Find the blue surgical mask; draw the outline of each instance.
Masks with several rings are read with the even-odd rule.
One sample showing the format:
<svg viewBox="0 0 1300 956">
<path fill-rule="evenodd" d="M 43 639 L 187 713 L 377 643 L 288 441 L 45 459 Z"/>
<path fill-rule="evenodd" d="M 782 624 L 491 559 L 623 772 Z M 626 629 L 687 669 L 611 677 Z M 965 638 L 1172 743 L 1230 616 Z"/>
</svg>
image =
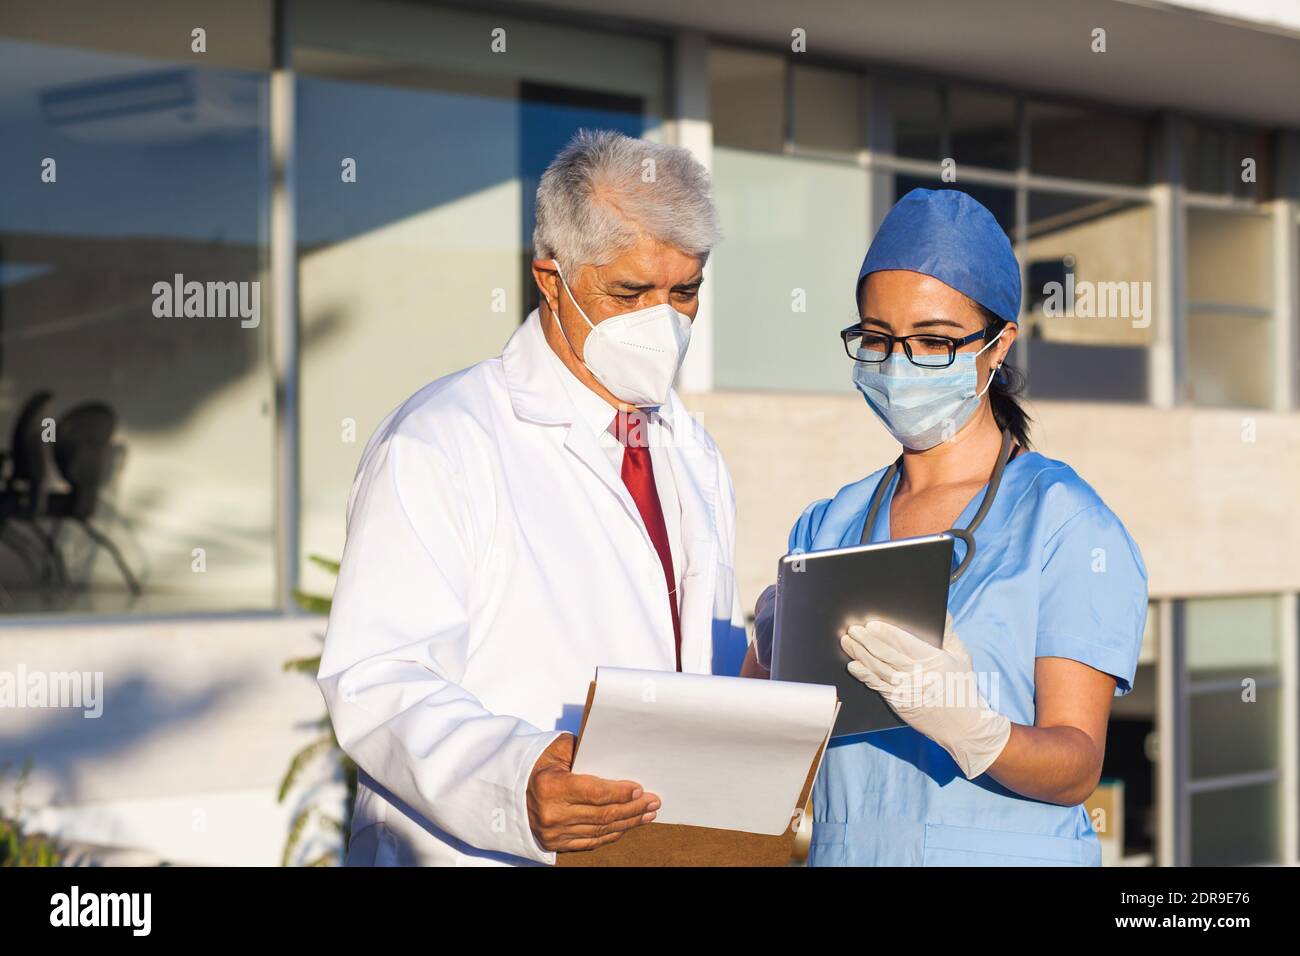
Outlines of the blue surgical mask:
<svg viewBox="0 0 1300 956">
<path fill-rule="evenodd" d="M 973 418 L 998 368 L 993 369 L 981 390 L 978 380 L 977 357 L 994 344 L 1006 326 L 977 353 L 957 353 L 952 365 L 945 368 L 925 368 L 913 364 L 900 349 L 880 363 L 855 363 L 853 380 L 871 408 L 890 432 L 905 448 L 916 451 L 928 449 L 950 439 Z M 859 348 L 860 356 L 867 352 Z"/>
</svg>

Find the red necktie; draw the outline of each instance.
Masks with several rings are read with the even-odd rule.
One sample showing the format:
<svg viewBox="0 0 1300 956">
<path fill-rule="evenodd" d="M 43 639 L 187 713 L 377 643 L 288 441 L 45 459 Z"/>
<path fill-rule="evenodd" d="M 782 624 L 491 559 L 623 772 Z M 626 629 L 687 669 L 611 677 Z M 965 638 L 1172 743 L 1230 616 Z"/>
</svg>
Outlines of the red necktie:
<svg viewBox="0 0 1300 956">
<path fill-rule="evenodd" d="M 638 411 L 627 412 L 619 411 L 609 429 L 624 446 L 621 476 L 635 503 L 660 560 L 664 574 L 674 633 L 677 671 L 681 671 L 681 631 L 676 589 L 676 581 L 664 515 L 655 483 L 649 446 L 649 422 L 645 414 Z"/>
</svg>

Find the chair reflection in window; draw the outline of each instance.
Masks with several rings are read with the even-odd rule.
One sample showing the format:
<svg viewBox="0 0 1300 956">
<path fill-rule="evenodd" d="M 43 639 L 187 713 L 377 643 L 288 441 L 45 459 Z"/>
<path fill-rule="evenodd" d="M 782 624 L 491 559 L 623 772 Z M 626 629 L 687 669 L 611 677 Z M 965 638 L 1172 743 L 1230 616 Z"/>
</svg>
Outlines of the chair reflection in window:
<svg viewBox="0 0 1300 956">
<path fill-rule="evenodd" d="M 34 579 L 66 585 L 69 576 L 57 541 L 64 521 L 77 523 L 94 543 L 109 553 L 133 596 L 142 590 L 119 549 L 109 537 L 91 522 L 111 471 L 116 415 L 108 405 L 98 402 L 83 403 L 65 413 L 50 433 L 52 394 L 42 390 L 27 401 L 16 420 L 10 454 L 3 461 L 3 483 L 0 487 L 0 542 L 16 552 Z"/>
</svg>

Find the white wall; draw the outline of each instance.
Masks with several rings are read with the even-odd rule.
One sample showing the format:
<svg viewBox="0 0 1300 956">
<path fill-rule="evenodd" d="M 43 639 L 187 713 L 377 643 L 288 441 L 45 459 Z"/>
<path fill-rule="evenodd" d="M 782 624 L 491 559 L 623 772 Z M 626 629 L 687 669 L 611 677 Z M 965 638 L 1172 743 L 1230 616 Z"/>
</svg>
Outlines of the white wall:
<svg viewBox="0 0 1300 956">
<path fill-rule="evenodd" d="M 1232 18 L 1292 31 L 1300 31 L 1300 6 L 1293 0 L 1167 0 L 1169 5 Z"/>
<path fill-rule="evenodd" d="M 317 654 L 323 618 L 273 618 L 108 625 L 57 625 L 0 630 L 0 672 L 102 672 L 103 716 L 91 719 L 72 709 L 0 709 L 0 762 L 33 759 L 33 775 L 22 802 L 36 811 L 29 823 L 69 840 L 145 848 L 172 862 L 229 865 L 278 865 L 289 818 L 305 792 L 300 787 L 283 806 L 275 802 L 276 790 L 293 754 L 319 732 L 308 726 L 326 711 L 313 677 L 281 670 L 283 660 Z M 7 810 L 12 806 L 12 787 L 4 785 L 0 794 Z"/>
<path fill-rule="evenodd" d="M 1041 452 L 1070 463 L 1103 497 L 1135 537 L 1147 564 L 1152 597 L 1300 591 L 1300 564 L 1293 556 L 1300 532 L 1300 415 L 1257 411 L 1182 409 L 1164 411 L 1145 407 L 1043 401 L 1030 405 L 1036 424 L 1030 434 Z M 899 451 L 859 398 L 781 393 L 717 392 L 687 396 L 687 403 L 718 442 L 731 469 L 738 496 L 738 560 L 743 599 L 750 603 L 774 577 L 777 559 L 785 553 L 789 529 L 806 505 L 887 464 Z"/>
</svg>

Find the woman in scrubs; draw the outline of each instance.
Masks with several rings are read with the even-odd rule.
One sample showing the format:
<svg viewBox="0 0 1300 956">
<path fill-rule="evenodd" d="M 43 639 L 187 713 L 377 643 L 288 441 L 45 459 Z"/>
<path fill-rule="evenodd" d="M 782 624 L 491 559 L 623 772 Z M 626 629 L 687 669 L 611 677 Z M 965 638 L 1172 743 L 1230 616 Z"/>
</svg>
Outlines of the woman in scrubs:
<svg viewBox="0 0 1300 956">
<path fill-rule="evenodd" d="M 989 508 L 973 533 L 974 550 L 957 541 L 953 567 L 970 558 L 948 592 L 950 619 L 941 650 L 884 621 L 854 624 L 841 639 L 851 674 L 886 697 L 907 727 L 832 740 L 815 785 L 811 865 L 1100 865 L 1100 845 L 1083 805 L 1100 777 L 1111 698 L 1131 690 L 1147 608 L 1146 570 L 1134 541 L 1092 488 L 1066 464 L 1029 450 L 1028 419 L 1016 398 L 1019 380 L 1004 360 L 1016 336 L 1020 304 L 1020 270 L 1010 244 L 988 210 L 964 192 L 916 190 L 905 196 L 885 218 L 860 270 L 856 289 L 860 322 L 842 332 L 856 385 L 879 420 L 904 447 L 896 468 L 884 468 L 807 507 L 789 534 L 790 551 L 816 551 L 967 528 L 978 513 L 1001 456 L 1004 466 Z M 770 659 L 773 588 L 758 600 L 757 633 L 744 674 L 766 677 Z"/>
</svg>

